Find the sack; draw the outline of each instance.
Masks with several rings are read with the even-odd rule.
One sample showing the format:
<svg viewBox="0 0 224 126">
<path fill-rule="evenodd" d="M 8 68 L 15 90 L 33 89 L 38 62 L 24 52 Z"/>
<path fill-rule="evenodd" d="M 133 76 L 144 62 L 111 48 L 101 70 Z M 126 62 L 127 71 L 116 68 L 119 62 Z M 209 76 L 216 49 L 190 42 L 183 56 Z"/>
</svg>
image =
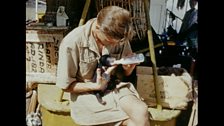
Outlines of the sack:
<svg viewBox="0 0 224 126">
<path fill-rule="evenodd" d="M 189 94 L 190 93 L 192 79 L 190 75 L 186 72 L 185 72 L 180 76 L 175 76 L 174 74 L 170 76 L 160 75 L 158 77 L 158 85 L 160 94 L 161 102 L 162 107 L 166 108 L 177 109 L 186 109 L 188 101 L 192 100 L 191 99 Z M 147 104 L 151 107 L 155 107 L 157 104 L 156 99 L 156 95 L 154 85 L 154 78 L 152 74 L 152 68 L 150 67 L 146 67 L 138 66 L 137 69 L 137 90 L 139 93 L 140 97 L 142 97 L 146 103 Z"/>
</svg>

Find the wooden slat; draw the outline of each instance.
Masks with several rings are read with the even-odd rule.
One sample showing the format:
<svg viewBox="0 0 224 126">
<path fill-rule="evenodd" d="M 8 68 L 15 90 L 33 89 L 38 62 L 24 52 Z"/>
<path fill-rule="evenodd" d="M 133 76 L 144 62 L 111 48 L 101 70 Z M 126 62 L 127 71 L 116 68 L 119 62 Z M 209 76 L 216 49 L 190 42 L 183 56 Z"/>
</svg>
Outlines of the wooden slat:
<svg viewBox="0 0 224 126">
<path fill-rule="evenodd" d="M 51 73 L 35 73 L 27 72 L 26 75 L 26 82 L 39 83 L 56 83 L 56 75 Z"/>
<path fill-rule="evenodd" d="M 61 40 L 63 38 L 63 34 L 38 34 L 37 32 L 35 33 L 28 33 L 30 32 L 26 33 L 26 42 L 55 42 L 55 40 Z"/>
</svg>

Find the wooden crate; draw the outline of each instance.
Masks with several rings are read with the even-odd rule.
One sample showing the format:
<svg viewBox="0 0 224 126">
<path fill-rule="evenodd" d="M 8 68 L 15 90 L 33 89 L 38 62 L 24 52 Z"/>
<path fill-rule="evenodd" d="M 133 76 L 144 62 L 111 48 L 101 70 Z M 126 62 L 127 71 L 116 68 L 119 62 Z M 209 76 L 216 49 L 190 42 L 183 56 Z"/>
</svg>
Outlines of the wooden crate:
<svg viewBox="0 0 224 126">
<path fill-rule="evenodd" d="M 57 64 L 58 60 L 58 56 L 59 46 L 67 30 L 67 27 L 54 27 L 38 26 L 35 26 L 31 27 L 27 27 L 26 30 L 26 71 L 27 75 L 31 74 L 42 75 L 42 73 L 46 75 L 46 74 L 54 76 L 56 73 Z"/>
</svg>

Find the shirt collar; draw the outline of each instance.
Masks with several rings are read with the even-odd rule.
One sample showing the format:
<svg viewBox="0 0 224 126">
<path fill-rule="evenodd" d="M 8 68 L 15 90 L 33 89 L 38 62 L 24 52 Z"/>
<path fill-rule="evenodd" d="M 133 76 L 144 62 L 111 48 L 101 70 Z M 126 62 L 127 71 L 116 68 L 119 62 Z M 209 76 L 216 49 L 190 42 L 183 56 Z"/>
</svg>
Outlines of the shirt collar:
<svg viewBox="0 0 224 126">
<path fill-rule="evenodd" d="M 86 39 L 86 41 L 83 41 L 82 47 L 86 47 L 95 52 L 100 56 L 100 55 L 97 44 L 96 43 L 96 42 L 91 29 L 92 28 L 92 24 L 93 24 L 95 20 L 96 22 L 96 18 L 94 18 L 90 20 L 86 23 L 86 25 L 85 29 L 87 30 L 84 30 L 84 36 Z M 105 46 L 104 46 L 102 51 L 102 55 L 109 54 L 109 48 Z"/>
</svg>

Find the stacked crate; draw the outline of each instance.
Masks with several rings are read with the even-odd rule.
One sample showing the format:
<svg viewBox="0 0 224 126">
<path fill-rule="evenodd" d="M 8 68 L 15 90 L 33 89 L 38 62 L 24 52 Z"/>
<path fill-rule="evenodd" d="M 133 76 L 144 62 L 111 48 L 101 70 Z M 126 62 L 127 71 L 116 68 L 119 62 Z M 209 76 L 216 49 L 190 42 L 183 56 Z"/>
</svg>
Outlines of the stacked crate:
<svg viewBox="0 0 224 126">
<path fill-rule="evenodd" d="M 49 82 L 54 83 L 55 81 L 56 71 L 57 67 L 58 57 L 59 46 L 61 41 L 66 33 L 67 27 L 52 27 L 40 26 L 37 26 L 33 27 L 27 27 L 26 32 L 26 69 L 27 81 L 30 82 L 34 81 L 47 83 Z"/>
</svg>

